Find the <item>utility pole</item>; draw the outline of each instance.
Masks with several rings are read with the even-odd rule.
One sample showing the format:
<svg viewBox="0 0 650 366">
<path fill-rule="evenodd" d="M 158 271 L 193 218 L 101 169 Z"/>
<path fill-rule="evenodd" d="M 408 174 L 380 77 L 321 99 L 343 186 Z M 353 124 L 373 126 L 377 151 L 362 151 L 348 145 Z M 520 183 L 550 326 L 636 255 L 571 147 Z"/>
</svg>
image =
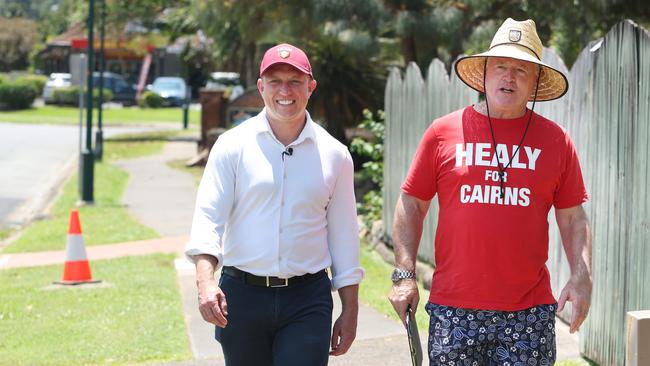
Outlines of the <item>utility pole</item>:
<svg viewBox="0 0 650 366">
<path fill-rule="evenodd" d="M 183 129 L 187 129 L 188 127 L 188 116 L 189 108 L 191 100 L 191 91 L 190 86 L 186 83 L 185 93 L 185 97 L 182 105 L 183 119 Z"/>
<path fill-rule="evenodd" d="M 94 56 L 93 42 L 94 14 L 94 0 L 89 0 L 89 9 L 87 25 L 88 31 L 87 54 L 87 98 L 86 109 L 87 107 L 86 130 L 86 143 L 81 155 L 82 167 L 82 195 L 81 199 L 83 203 L 88 204 L 94 203 L 94 155 L 92 151 L 92 127 L 93 105 L 93 84 Z"/>
<path fill-rule="evenodd" d="M 104 81 L 105 59 L 104 40 L 105 42 L 105 26 L 106 4 L 106 0 L 101 0 L 100 23 L 100 51 L 99 74 L 99 93 L 98 116 L 98 129 L 95 135 L 95 156 L 98 162 L 102 160 L 103 152 L 103 132 L 102 128 L 103 116 L 103 97 Z"/>
</svg>

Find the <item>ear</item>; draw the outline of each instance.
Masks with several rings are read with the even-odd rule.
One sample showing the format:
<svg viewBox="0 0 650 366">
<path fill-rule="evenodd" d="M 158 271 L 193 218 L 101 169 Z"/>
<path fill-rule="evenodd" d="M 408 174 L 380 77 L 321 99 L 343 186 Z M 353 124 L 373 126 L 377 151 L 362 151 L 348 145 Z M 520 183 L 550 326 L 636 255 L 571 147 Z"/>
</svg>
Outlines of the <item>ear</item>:
<svg viewBox="0 0 650 366">
<path fill-rule="evenodd" d="M 315 79 L 311 79 L 308 84 L 308 88 L 309 94 L 310 96 L 314 91 L 316 89 L 317 83 Z"/>
<path fill-rule="evenodd" d="M 260 94 L 262 94 L 262 93 L 264 89 L 262 78 L 260 76 L 257 81 L 257 87 Z"/>
</svg>

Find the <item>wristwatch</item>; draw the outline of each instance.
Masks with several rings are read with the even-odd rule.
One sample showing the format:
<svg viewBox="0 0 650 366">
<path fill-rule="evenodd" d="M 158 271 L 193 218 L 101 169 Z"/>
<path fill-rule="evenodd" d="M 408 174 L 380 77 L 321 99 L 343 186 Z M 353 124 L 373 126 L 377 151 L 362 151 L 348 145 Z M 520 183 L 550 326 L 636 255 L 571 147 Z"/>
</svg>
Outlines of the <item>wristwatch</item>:
<svg viewBox="0 0 650 366">
<path fill-rule="evenodd" d="M 404 279 L 414 279 L 416 278 L 415 273 L 414 271 L 410 271 L 398 268 L 395 268 L 393 272 L 392 271 L 391 279 L 393 283 L 396 283 Z"/>
</svg>

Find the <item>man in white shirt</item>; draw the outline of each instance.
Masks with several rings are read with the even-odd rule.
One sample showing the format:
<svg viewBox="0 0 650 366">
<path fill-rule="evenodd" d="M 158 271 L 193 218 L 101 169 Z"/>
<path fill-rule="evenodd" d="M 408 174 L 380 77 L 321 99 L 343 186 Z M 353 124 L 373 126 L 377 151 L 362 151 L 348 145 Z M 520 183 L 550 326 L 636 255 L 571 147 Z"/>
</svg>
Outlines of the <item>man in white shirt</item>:
<svg viewBox="0 0 650 366">
<path fill-rule="evenodd" d="M 227 366 L 274 365 L 327 365 L 329 355 L 342 355 L 349 349 L 356 335 L 358 308 L 358 285 L 364 273 L 359 264 L 359 245 L 353 182 L 353 163 L 347 148 L 314 122 L 305 108 L 316 86 L 308 58 L 303 51 L 289 44 L 280 44 L 268 50 L 262 60 L 257 85 L 265 104 L 264 111 L 221 135 L 213 147 L 199 188 L 190 239 L 184 252 L 196 265 L 200 312 L 205 320 L 216 325 L 215 338 L 221 343 Z M 342 311 L 332 330 L 332 289 L 338 289 L 342 304 Z M 214 278 L 215 270 L 223 267 L 219 285 Z M 325 270 L 329 267 L 332 273 L 331 282 Z"/>
</svg>

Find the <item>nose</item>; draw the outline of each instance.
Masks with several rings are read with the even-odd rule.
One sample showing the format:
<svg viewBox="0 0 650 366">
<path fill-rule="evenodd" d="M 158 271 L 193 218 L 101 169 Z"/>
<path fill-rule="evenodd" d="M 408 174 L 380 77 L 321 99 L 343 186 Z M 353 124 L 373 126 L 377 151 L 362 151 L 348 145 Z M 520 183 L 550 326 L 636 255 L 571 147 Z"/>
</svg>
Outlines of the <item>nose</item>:
<svg viewBox="0 0 650 366">
<path fill-rule="evenodd" d="M 504 77 L 506 81 L 514 81 L 515 79 L 515 74 L 516 70 L 513 68 L 508 68 L 506 72 L 505 73 Z"/>
<path fill-rule="evenodd" d="M 280 90 L 279 91 L 284 94 L 288 94 L 290 90 L 290 87 L 289 82 L 282 82 L 280 86 Z"/>
</svg>

